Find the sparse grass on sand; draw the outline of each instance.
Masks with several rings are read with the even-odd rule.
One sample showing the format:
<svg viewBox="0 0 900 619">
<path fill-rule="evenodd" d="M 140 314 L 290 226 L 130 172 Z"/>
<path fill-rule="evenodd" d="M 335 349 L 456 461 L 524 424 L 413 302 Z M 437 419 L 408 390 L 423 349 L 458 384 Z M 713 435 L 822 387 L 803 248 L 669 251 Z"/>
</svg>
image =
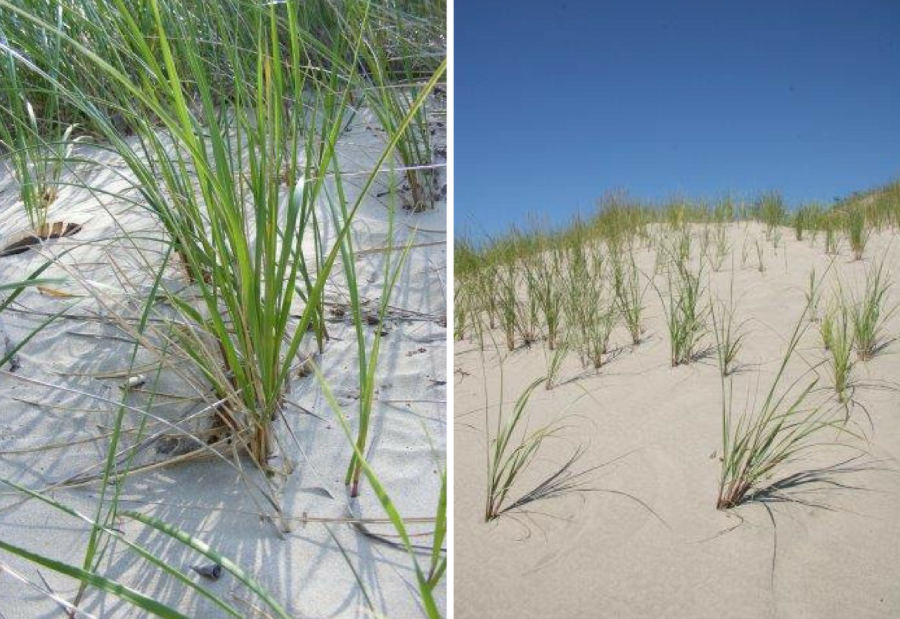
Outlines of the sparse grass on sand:
<svg viewBox="0 0 900 619">
<path fill-rule="evenodd" d="M 517 397 L 510 412 L 504 410 L 501 384 L 501 403 L 493 425 L 489 416 L 489 406 L 485 404 L 485 426 L 488 430 L 487 457 L 487 493 L 485 503 L 484 520 L 488 522 L 496 519 L 505 513 L 521 509 L 530 504 L 585 489 L 584 482 L 589 471 L 576 472 L 574 468 L 585 452 L 577 447 L 568 459 L 522 490 L 523 480 L 539 460 L 545 443 L 557 438 L 564 427 L 560 420 L 535 428 L 530 426 L 528 409 L 529 401 L 535 389 L 549 379 L 543 377 L 531 382 Z"/>
<path fill-rule="evenodd" d="M 885 269 L 883 262 L 875 262 L 868 268 L 865 278 L 865 287 L 860 299 L 851 299 L 852 307 L 851 313 L 853 332 L 858 358 L 862 361 L 868 361 L 886 344 L 885 323 L 897 310 L 898 305 L 888 305 L 888 296 L 891 286 L 890 275 Z"/>
<path fill-rule="evenodd" d="M 455 264 L 457 293 L 471 302 L 456 348 L 456 570 L 464 575 L 490 564 L 494 587 L 463 575 L 456 587 L 457 615 L 576 614 L 589 607 L 614 616 L 628 616 L 635 607 L 619 600 L 637 568 L 644 579 L 668 583 L 664 601 L 703 614 L 724 612 L 712 598 L 695 596 L 696 573 L 721 573 L 720 554 L 683 540 L 703 540 L 745 558 L 721 584 L 731 609 L 737 599 L 749 614 L 763 616 L 774 608 L 796 608 L 797 588 L 773 587 L 771 596 L 758 596 L 786 574 L 805 573 L 810 538 L 835 540 L 816 547 L 817 562 L 863 573 L 875 557 L 886 572 L 861 585 L 867 597 L 846 601 L 840 573 L 822 574 L 832 595 L 803 595 L 803 603 L 826 616 L 832 609 L 882 611 L 880 592 L 900 575 L 892 550 L 898 538 L 890 516 L 900 508 L 895 468 L 880 457 L 896 460 L 898 387 L 891 357 L 898 326 L 892 277 L 900 194 L 892 187 L 827 206 L 809 204 L 792 212 L 776 192 L 746 203 L 727 199 L 712 204 L 680 198 L 661 204 L 644 203 L 618 195 L 599 201 L 597 212 L 560 227 L 515 232 L 516 251 L 508 254 L 509 236 L 457 242 L 465 257 Z M 589 473 L 599 451 L 626 444 L 636 458 L 606 473 L 602 483 L 665 508 L 670 530 L 656 529 L 641 514 L 610 503 L 600 493 L 513 509 L 516 494 L 497 473 L 523 464 L 519 489 L 536 480 L 535 463 L 565 464 L 575 442 Z M 556 351 L 550 350 L 545 323 L 535 330 L 545 340 L 539 351 L 518 339 L 508 351 L 492 353 L 489 344 L 503 335 L 490 324 L 497 291 L 489 285 L 498 266 L 521 275 L 542 263 L 560 266 L 564 312 L 555 327 Z M 587 574 L 605 552 L 616 556 L 592 587 L 568 586 L 572 573 Z M 505 440 L 511 426 L 470 422 L 491 401 L 490 413 L 518 422 L 516 437 Z M 566 357 L 560 342 L 566 341 L 588 370 L 556 374 Z M 566 441 L 545 436 L 564 406 L 568 413 Z M 520 285 L 509 291 L 523 307 L 536 287 Z M 514 585 L 522 592 L 513 599 L 495 594 Z M 659 546 L 677 549 L 659 562 Z M 588 474 L 582 481 L 595 488 L 599 475 Z M 588 396 L 568 408 L 575 392 Z M 810 515 L 817 507 L 828 511 L 824 518 Z M 499 388 L 515 395 L 495 398 Z M 770 533 L 778 542 L 759 543 Z"/>
<path fill-rule="evenodd" d="M 803 375 L 792 381 L 786 378 L 786 371 L 808 326 L 808 304 L 798 320 L 788 342 L 778 369 L 758 410 L 751 408 L 740 415 L 733 411 L 733 396 L 731 383 L 722 368 L 722 464 L 716 505 L 719 510 L 736 507 L 750 497 L 770 478 L 777 475 L 781 467 L 804 452 L 814 448 L 827 429 L 844 432 L 843 418 L 835 415 L 835 407 L 828 403 L 814 403 L 810 396 L 819 379 Z"/>
</svg>

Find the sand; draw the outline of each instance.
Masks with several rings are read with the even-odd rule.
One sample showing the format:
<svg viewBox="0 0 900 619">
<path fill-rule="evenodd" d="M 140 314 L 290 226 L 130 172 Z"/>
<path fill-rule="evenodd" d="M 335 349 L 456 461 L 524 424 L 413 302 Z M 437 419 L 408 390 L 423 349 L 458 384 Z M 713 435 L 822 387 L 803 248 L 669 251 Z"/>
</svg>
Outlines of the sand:
<svg viewBox="0 0 900 619">
<path fill-rule="evenodd" d="M 580 469 L 616 460 L 589 475 L 591 491 L 530 505 L 529 512 L 511 513 L 490 524 L 483 523 L 485 480 L 485 403 L 493 420 L 500 397 L 500 361 L 507 410 L 529 382 L 547 373 L 541 344 L 507 353 L 499 331 L 500 352 L 489 344 L 484 352 L 472 341 L 456 342 L 454 392 L 456 618 L 503 617 L 884 618 L 900 616 L 900 373 L 900 343 L 893 342 L 871 361 L 857 364 L 851 427 L 865 435 L 865 440 L 842 439 L 854 448 L 824 446 L 789 464 L 775 477 L 830 467 L 820 482 L 799 484 L 783 491 L 783 500 L 743 504 L 730 513 L 715 510 L 721 450 L 720 381 L 714 356 L 676 369 L 669 366 L 668 338 L 659 299 L 651 288 L 646 297 L 649 318 L 643 342 L 635 348 L 620 328 L 611 337 L 612 359 L 598 372 L 582 369 L 574 354 L 565 361 L 560 387 L 536 391 L 529 405 L 532 427 L 562 418 L 570 426 L 565 439 L 549 443 L 530 479 L 564 460 L 578 444 L 588 448 Z M 738 319 L 749 320 L 734 389 L 736 410 L 768 388 L 803 306 L 810 268 L 822 275 L 830 261 L 821 235 L 814 243 L 794 240 L 792 231 L 784 228 L 779 249 L 766 244 L 765 273 L 758 272 L 754 239 L 764 237 L 759 224 L 731 226 Z M 846 285 L 858 289 L 873 257 L 883 257 L 892 271 L 891 303 L 900 301 L 900 244 L 886 232 L 872 237 L 864 261 L 854 263 L 845 245 L 833 264 L 828 282 L 838 273 Z M 801 357 L 789 366 L 791 379 L 825 358 L 815 323 L 800 342 Z M 713 292 L 725 296 L 732 276 L 730 259 L 720 273 L 710 273 Z M 900 336 L 900 315 L 888 322 L 889 336 Z M 643 250 L 637 260 L 645 269 L 652 265 L 653 254 Z M 749 245 L 746 266 L 740 263 L 745 240 Z M 816 397 L 831 397 L 825 388 Z"/>
<path fill-rule="evenodd" d="M 69 279 L 52 287 L 79 296 L 64 299 L 31 289 L 20 297 L 20 304 L 0 316 L 4 333 L 17 343 L 41 320 L 40 315 L 77 302 L 66 314 L 32 340 L 20 354 L 17 372 L 0 374 L 0 477 L 37 489 L 97 467 L 104 456 L 132 346 L 109 319 L 113 313 L 134 316 L 150 281 L 146 269 L 139 269 L 121 231 L 160 234 L 159 224 L 145 211 L 126 202 L 137 197 L 120 162 L 106 156 L 105 165 L 80 164 L 77 172 L 91 185 L 114 195 L 96 194 L 65 186 L 48 217 L 84 224 L 80 234 L 16 256 L 0 258 L 0 282 L 24 278 L 47 259 L 72 249 L 44 275 Z M 366 519 L 384 519 L 383 509 L 365 483 L 360 500 L 351 505 L 342 481 L 351 450 L 314 377 L 293 379 L 283 422 L 275 424 L 285 448 L 276 463 L 290 462 L 294 472 L 278 483 L 278 494 L 290 531 L 283 534 L 260 514 L 268 511 L 244 481 L 262 484 L 264 478 L 244 461 L 245 477 L 233 466 L 210 459 L 178 463 L 131 475 L 124 490 L 121 506 L 155 516 L 200 538 L 256 576 L 295 617 L 372 617 L 348 560 L 353 564 L 379 615 L 401 618 L 421 615 L 411 558 L 403 551 L 366 536 L 343 521 L 351 511 Z M 446 204 L 440 199 L 435 209 L 419 214 L 398 210 L 394 244 L 414 243 L 391 300 L 379 364 L 369 459 L 421 545 L 430 543 L 431 523 L 414 521 L 435 516 L 445 451 L 446 415 Z M 81 565 L 89 527 L 35 500 L 20 505 L 18 494 L 0 492 L 0 539 L 69 563 Z M 361 296 L 375 308 L 381 289 L 388 224 L 386 188 L 390 175 L 385 171 L 364 201 L 353 229 Z M 115 543 L 108 547 L 100 572 L 200 619 L 222 614 Z M 331 316 L 328 326 L 331 338 L 320 364 L 345 412 L 353 419 L 358 404 L 355 335 L 349 319 Z M 371 115 L 360 112 L 338 145 L 341 168 L 347 175 L 352 201 L 384 142 Z M 55 603 L 0 572 L 0 617 L 19 619 L 60 615 Z M 198 580 L 189 567 L 201 558 L 131 520 L 116 522 L 124 534 Z M 28 226 L 11 177 L 4 171 L 0 177 L 0 238 L 10 238 Z M 134 617 L 142 614 L 113 597 L 90 590 L 81 608 L 100 617 Z M 90 515 L 96 511 L 98 484 L 54 491 L 52 497 Z M 228 574 L 207 586 L 251 617 L 261 616 L 246 605 L 251 595 Z M 185 442 L 169 439 L 153 443 L 138 456 L 136 464 L 158 463 L 186 448 Z M 161 397 L 152 412 L 173 422 L 191 408 L 183 401 Z M 326 289 L 329 308 L 348 302 L 339 262 Z M 78 586 L 73 580 L 40 569 L 53 591 L 71 602 Z M 0 551 L 0 561 L 40 584 L 36 567 Z M 164 392 L 185 392 L 176 372 L 165 371 L 160 386 Z M 365 525 L 372 533 L 393 537 L 394 529 L 383 521 Z M 134 406 L 147 405 L 147 393 L 135 393 L 126 400 Z M 139 415 L 129 414 L 125 426 L 131 430 L 139 424 Z M 321 219 L 329 220 L 327 204 L 318 204 Z M 443 584 L 436 593 L 441 607 L 446 605 Z M 78 280 L 95 290 L 97 297 L 86 295 Z M 80 153 L 100 158 L 100 153 L 85 146 Z M 335 232 L 329 224 L 325 237 L 330 244 Z M 145 242 L 146 255 L 159 243 Z M 137 365 L 154 360 L 139 354 Z M 437 144 L 444 144 L 443 131 L 438 129 Z"/>
</svg>

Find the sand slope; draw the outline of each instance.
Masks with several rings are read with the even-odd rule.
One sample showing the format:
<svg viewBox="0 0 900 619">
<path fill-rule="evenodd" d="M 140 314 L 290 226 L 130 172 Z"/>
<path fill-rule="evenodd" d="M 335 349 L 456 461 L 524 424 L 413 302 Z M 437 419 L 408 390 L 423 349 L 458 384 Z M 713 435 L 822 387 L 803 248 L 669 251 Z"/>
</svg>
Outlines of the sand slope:
<svg viewBox="0 0 900 619">
<path fill-rule="evenodd" d="M 536 504 L 488 525 L 482 521 L 485 479 L 485 401 L 493 420 L 500 395 L 500 358 L 492 345 L 482 352 L 472 341 L 457 342 L 455 357 L 455 600 L 457 617 L 681 617 L 886 618 L 900 616 L 900 390 L 900 345 L 895 341 L 870 362 L 857 364 L 853 426 L 869 440 L 849 442 L 865 452 L 826 446 L 785 467 L 786 474 L 833 466 L 859 456 L 825 474 L 825 482 L 798 484 L 782 492 L 792 500 L 741 505 L 733 515 L 715 510 L 721 438 L 719 375 L 714 357 L 671 369 L 668 342 L 659 299 L 651 289 L 646 296 L 649 318 L 644 341 L 634 349 L 624 331 L 613 333 L 613 359 L 598 372 L 583 370 L 573 354 L 567 360 L 559 388 L 536 391 L 529 406 L 533 426 L 568 415 L 568 439 L 547 446 L 543 467 L 562 462 L 577 444 L 589 447 L 582 468 L 621 458 L 591 474 L 590 485 L 598 491 Z M 766 273 L 758 272 L 754 239 L 763 235 L 761 226 L 735 224 L 730 231 L 735 263 L 734 277 L 739 319 L 749 319 L 734 389 L 736 410 L 767 389 L 805 302 L 804 293 L 811 266 L 824 273 L 831 259 L 823 250 L 823 240 L 796 242 L 786 229 L 779 249 L 766 245 Z M 883 256 L 892 270 L 892 303 L 900 300 L 900 243 L 885 234 L 873 236 L 863 262 L 852 262 L 846 247 L 833 264 L 831 276 L 840 275 L 846 286 L 861 287 L 864 272 L 872 257 Z M 546 361 L 539 345 L 509 353 L 501 347 L 505 402 L 509 407 L 529 382 L 546 373 Z M 816 324 L 810 325 L 788 374 L 794 379 L 824 358 Z M 721 272 L 711 274 L 713 292 L 726 296 L 732 273 L 729 259 Z M 654 256 L 645 250 L 638 255 L 638 264 L 649 270 Z M 745 267 L 740 266 L 744 239 L 753 246 Z M 900 336 L 900 316 L 889 322 L 890 336 Z M 815 393 L 818 398 L 831 397 L 827 389 Z"/>
</svg>

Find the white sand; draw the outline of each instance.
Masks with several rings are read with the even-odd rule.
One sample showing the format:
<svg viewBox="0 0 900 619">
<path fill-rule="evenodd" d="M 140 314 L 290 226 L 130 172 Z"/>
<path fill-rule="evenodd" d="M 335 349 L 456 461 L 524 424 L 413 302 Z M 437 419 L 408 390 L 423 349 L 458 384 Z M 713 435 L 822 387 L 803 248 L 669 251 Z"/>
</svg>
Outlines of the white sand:
<svg viewBox="0 0 900 619">
<path fill-rule="evenodd" d="M 565 361 L 561 387 L 536 391 L 530 402 L 532 427 L 568 415 L 568 440 L 549 444 L 536 474 L 562 462 L 579 443 L 589 448 L 581 468 L 625 457 L 591 474 L 591 487 L 631 494 L 657 513 L 662 522 L 638 503 L 618 494 L 595 492 L 530 505 L 531 514 L 512 513 L 489 525 L 483 522 L 485 471 L 485 373 L 491 414 L 495 414 L 501 385 L 497 352 L 490 345 L 483 355 L 472 342 L 457 342 L 455 357 L 455 601 L 457 618 L 549 617 L 834 618 L 854 617 L 885 618 L 900 616 L 900 368 L 900 343 L 893 343 L 872 360 L 858 365 L 853 424 L 869 441 L 847 441 L 864 452 L 862 457 L 827 474 L 826 479 L 846 487 L 821 483 L 799 485 L 782 493 L 794 501 L 744 504 L 731 514 L 715 510 L 721 450 L 720 382 L 714 357 L 686 366 L 670 368 L 668 341 L 659 299 L 651 288 L 646 297 L 650 316 L 644 342 L 633 350 L 628 335 L 617 329 L 610 346 L 623 348 L 599 373 L 581 368 L 574 354 Z M 754 238 L 763 236 L 761 227 L 751 224 L 746 234 L 750 244 L 747 266 L 741 269 L 741 248 L 746 235 L 742 224 L 731 229 L 736 264 L 735 285 L 739 318 L 750 319 L 734 390 L 736 413 L 758 392 L 763 399 L 805 301 L 804 292 L 812 265 L 822 274 L 828 263 L 821 235 L 814 247 L 783 230 L 783 249 L 766 248 L 766 273 L 757 272 Z M 890 301 L 900 302 L 900 243 L 884 234 L 872 238 L 864 262 L 852 262 L 845 247 L 831 270 L 852 287 L 861 287 L 863 274 L 872 257 L 886 255 L 894 283 Z M 547 372 L 541 345 L 509 353 L 502 347 L 507 412 L 527 384 Z M 860 453 L 847 448 L 822 447 L 782 470 L 786 474 L 836 465 Z M 811 325 L 789 374 L 792 379 L 824 357 L 816 325 Z M 713 290 L 726 296 L 731 274 L 728 260 L 722 272 L 712 274 Z M 889 336 L 900 336 L 900 316 L 895 315 L 888 324 Z M 652 265 L 652 255 L 644 251 L 638 260 L 645 268 Z M 809 501 L 826 507 L 812 507 L 795 501 Z"/>
<path fill-rule="evenodd" d="M 294 468 L 278 493 L 285 514 L 292 519 L 291 531 L 281 539 L 235 468 L 211 459 L 177 464 L 130 476 L 121 506 L 156 516 L 196 536 L 258 577 L 295 617 L 371 617 L 351 569 L 323 523 L 303 518 L 343 518 L 349 514 L 343 479 L 351 450 L 314 377 L 295 379 L 287 398 L 317 416 L 289 405 L 285 413 L 296 443 L 279 421 L 281 439 Z M 445 453 L 446 207 L 442 200 L 434 210 L 420 214 L 398 212 L 394 245 L 402 245 L 415 232 L 413 248 L 393 296 L 381 353 L 369 459 L 405 518 L 434 517 Z M 94 298 L 85 296 L 70 312 L 83 318 L 58 320 L 29 343 L 20 354 L 21 367 L 14 375 L 0 374 L 0 476 L 37 489 L 88 470 L 95 474 L 107 450 L 106 433 L 115 419 L 115 406 L 91 396 L 119 402 L 122 377 L 100 378 L 95 374 L 127 369 L 132 345 L 116 339 L 124 333 L 91 315 L 109 317 Z M 14 257 L 0 258 L 0 282 L 24 278 L 49 257 L 75 246 L 62 260 L 78 277 L 86 279 L 116 311 L 135 316 L 141 301 L 112 272 L 113 259 L 141 290 L 150 284 L 148 273 L 133 266 L 133 254 L 113 219 L 131 234 L 143 229 L 159 235 L 159 226 L 145 211 L 129 205 L 123 197 L 138 198 L 132 190 L 121 196 L 100 196 L 103 206 L 85 190 L 65 187 L 48 217 L 85 224 L 81 234 Z M 412 562 L 406 553 L 369 538 L 342 522 L 327 524 L 352 561 L 378 613 L 398 618 L 420 615 Z M 34 500 L 11 508 L 21 497 L 4 490 L 0 497 L 0 539 L 78 566 L 83 562 L 88 526 Z M 353 229 L 361 296 L 375 308 L 381 291 L 384 248 L 387 243 L 387 199 L 373 196 L 385 190 L 389 175 L 384 173 L 364 202 Z M 220 617 L 210 605 L 138 559 L 121 544 L 111 544 L 102 563 L 101 573 L 177 607 L 191 617 Z M 355 420 L 357 403 L 356 340 L 349 318 L 335 318 L 327 325 L 332 338 L 320 363 L 345 412 Z M 341 166 L 351 184 L 358 185 L 381 151 L 383 142 L 370 117 L 360 113 L 339 144 Z M 0 614 L 10 619 L 60 615 L 54 603 L 0 573 Z M 71 302 L 31 290 L 20 296 L 20 305 L 0 317 L 6 333 L 15 342 L 26 336 L 41 318 L 17 311 L 54 312 Z M 124 534 L 197 579 L 188 567 L 200 558 L 132 520 L 118 522 Z M 0 237 L 7 238 L 28 226 L 10 176 L 0 176 Z M 141 616 L 116 598 L 90 591 L 82 608 L 101 617 Z M 128 185 L 114 174 L 128 172 L 122 167 L 84 166 L 80 169 L 92 186 L 119 193 Z M 92 516 L 96 508 L 98 484 L 53 492 L 53 497 Z M 252 596 L 227 574 L 208 587 L 238 607 Z M 355 509 L 362 518 L 384 518 L 384 512 L 366 483 Z M 40 570 L 56 593 L 71 601 L 78 584 L 45 569 Z M 348 301 L 339 261 L 327 289 L 329 304 Z M 191 407 L 178 400 L 160 400 L 153 413 L 173 421 Z M 34 566 L 0 551 L 0 560 L 40 583 Z M 431 523 L 410 523 L 418 544 L 430 544 Z M 137 464 L 164 460 L 155 444 L 139 455 Z M 185 392 L 173 372 L 163 375 L 162 389 Z M 84 295 L 73 277 L 53 287 Z M 391 524 L 367 524 L 374 533 L 394 536 Z M 62 448 L 21 453 L 11 451 L 62 443 Z M 135 394 L 127 401 L 136 406 L 147 403 L 147 394 Z M 244 464 L 248 477 L 261 485 L 264 479 Z M 330 221 L 326 204 L 319 204 L 321 221 Z M 65 270 L 53 266 L 46 276 L 66 276 Z M 127 415 L 126 427 L 137 427 L 138 415 Z M 334 236 L 334 226 L 326 225 L 329 244 Z M 153 359 L 138 355 L 138 366 Z M 444 590 L 436 592 L 443 606 Z M 350 200 L 359 188 L 349 188 Z"/>
</svg>

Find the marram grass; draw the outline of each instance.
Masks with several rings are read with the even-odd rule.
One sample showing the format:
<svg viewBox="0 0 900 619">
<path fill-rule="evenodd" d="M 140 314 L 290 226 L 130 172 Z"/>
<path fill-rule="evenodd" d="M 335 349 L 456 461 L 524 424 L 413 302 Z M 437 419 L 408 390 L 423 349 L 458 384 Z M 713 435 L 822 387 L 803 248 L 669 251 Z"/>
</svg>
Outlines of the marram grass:
<svg viewBox="0 0 900 619">
<path fill-rule="evenodd" d="M 819 379 L 803 374 L 790 382 L 788 378 L 788 367 L 809 324 L 807 317 L 808 305 L 797 322 L 785 348 L 780 365 L 760 405 L 754 407 L 750 402 L 741 414 L 733 410 L 732 379 L 721 372 L 722 463 L 716 505 L 718 509 L 734 508 L 768 487 L 785 464 L 819 445 L 830 430 L 839 434 L 846 432 L 842 418 L 835 416 L 835 407 L 827 403 L 813 402 L 812 393 Z"/>
<path fill-rule="evenodd" d="M 867 361 L 874 357 L 881 348 L 886 344 L 885 322 L 896 312 L 898 305 L 888 305 L 888 297 L 891 286 L 890 277 L 882 262 L 873 263 L 866 271 L 864 290 L 860 298 L 851 300 L 852 306 L 851 316 L 854 340 L 858 357 L 862 361 Z"/>
<path fill-rule="evenodd" d="M 343 3 L 344 13 L 328 2 L 253 3 L 242 0 L 180 3 L 151 0 L 136 6 L 121 1 L 78 0 L 71 8 L 0 0 L 0 113 L 6 142 L 31 225 L 47 214 L 64 168 L 72 159 L 75 125 L 125 162 L 138 197 L 128 199 L 153 212 L 170 245 L 161 266 L 145 260 L 154 285 L 129 335 L 156 355 L 173 350 L 189 359 L 213 389 L 207 406 L 236 449 L 268 472 L 276 447 L 270 425 L 279 418 L 301 343 L 313 336 L 321 351 L 328 336 L 324 324 L 324 289 L 337 259 L 355 260 L 349 234 L 359 207 L 397 155 L 403 163 L 431 169 L 427 104 L 447 68 L 439 49 L 422 54 L 417 38 L 443 22 L 414 15 L 420 8 L 362 1 Z M 215 560 L 252 590 L 271 617 L 287 617 L 280 604 L 233 564 L 187 534 L 141 514 L 122 512 L 117 505 L 133 463 L 134 449 L 123 448 L 125 403 L 119 406 L 102 469 L 96 515 L 82 518 L 92 531 L 81 566 L 70 565 L 6 542 L 3 548 L 31 562 L 68 575 L 81 583 L 75 607 L 88 587 L 104 590 L 155 616 L 179 617 L 183 614 L 103 575 L 101 565 L 118 533 L 111 524 L 124 515 Z M 360 104 L 382 105 L 383 144 L 369 169 L 353 181 L 360 193 L 350 201 L 342 195 L 329 223 L 317 219 L 326 181 L 341 182 L 336 146 Z M 441 580 L 447 563 L 441 546 L 446 534 L 446 487 L 443 483 L 429 565 L 417 572 L 427 616 L 440 616 L 431 592 Z M 362 457 L 367 437 L 363 428 L 352 447 L 349 481 L 356 490 L 364 473 L 381 500 L 387 497 Z M 172 308 L 177 329 L 151 328 L 164 344 L 150 346 L 151 316 L 160 298 Z M 200 595 L 209 596 L 178 575 L 182 566 L 166 566 L 145 549 L 129 548 Z M 371 393 L 378 342 L 358 376 L 362 393 Z M 184 281 L 169 288 L 161 277 L 169 264 L 176 264 Z M 229 600 L 210 597 L 227 616 L 243 617 L 246 609 L 233 609 Z M 384 304 L 396 282 L 396 272 L 385 267 Z M 21 293 L 20 283 L 3 283 L 0 290 L 13 292 L 0 309 Z M 330 223 L 335 232 L 334 244 L 327 248 L 321 228 Z M 412 201 L 416 207 L 432 197 L 430 188 Z M 210 454 L 225 441 L 206 446 L 201 437 L 193 437 Z M 37 271 L 25 285 L 45 282 Z M 394 510 L 392 520 L 402 534 L 403 524 Z M 144 437 L 147 409 L 136 435 Z M 424 143 L 422 152 L 402 152 Z"/>
<path fill-rule="evenodd" d="M 705 288 L 703 284 L 703 265 L 702 261 L 696 271 L 691 267 L 686 257 L 682 254 L 673 257 L 667 272 L 667 285 L 665 293 L 657 287 L 657 293 L 663 306 L 669 335 L 670 353 L 670 362 L 672 366 L 690 363 L 696 359 L 700 352 L 700 340 L 707 330 L 707 319 L 708 305 L 701 300 L 705 294 Z"/>
</svg>

